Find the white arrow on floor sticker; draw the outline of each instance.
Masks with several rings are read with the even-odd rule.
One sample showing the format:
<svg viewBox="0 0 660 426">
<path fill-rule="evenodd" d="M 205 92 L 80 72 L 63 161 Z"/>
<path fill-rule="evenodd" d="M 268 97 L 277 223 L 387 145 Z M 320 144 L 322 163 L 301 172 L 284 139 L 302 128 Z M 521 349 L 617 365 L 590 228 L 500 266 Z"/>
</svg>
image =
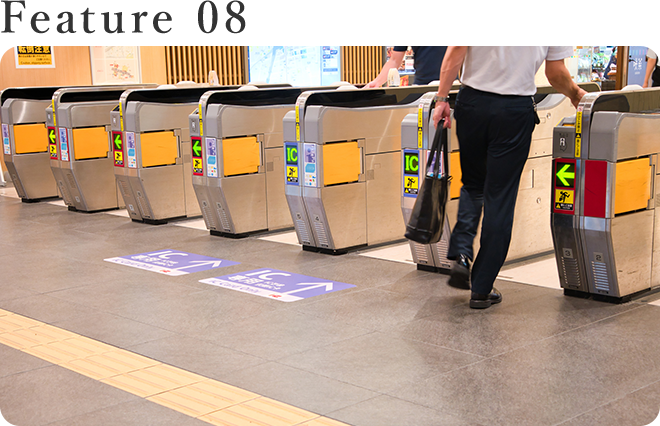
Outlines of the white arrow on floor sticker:
<svg viewBox="0 0 660 426">
<path fill-rule="evenodd" d="M 325 283 L 299 283 L 295 284 L 300 286 L 303 285 L 308 286 L 308 287 L 298 289 L 287 292 L 281 294 L 291 294 L 309 290 L 324 287 L 326 292 L 331 291 L 332 291 L 333 287 L 333 282 L 327 282 Z"/>
</svg>

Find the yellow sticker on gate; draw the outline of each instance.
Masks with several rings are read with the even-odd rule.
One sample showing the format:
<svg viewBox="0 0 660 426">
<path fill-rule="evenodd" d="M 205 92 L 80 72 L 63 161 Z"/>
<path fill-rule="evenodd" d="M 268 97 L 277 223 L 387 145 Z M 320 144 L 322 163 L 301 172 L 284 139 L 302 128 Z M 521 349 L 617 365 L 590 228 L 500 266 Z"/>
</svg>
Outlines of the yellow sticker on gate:
<svg viewBox="0 0 660 426">
<path fill-rule="evenodd" d="M 202 167 L 202 159 L 198 158 L 193 158 L 193 168 L 197 169 L 201 169 Z"/>
<path fill-rule="evenodd" d="M 115 160 L 116 162 L 120 162 L 123 161 L 123 152 L 121 151 L 115 151 Z"/>
<path fill-rule="evenodd" d="M 298 176 L 298 167 L 296 166 L 287 166 L 287 178 L 297 178 Z"/>
<path fill-rule="evenodd" d="M 418 177 L 414 176 L 410 176 L 406 175 L 405 177 L 404 175 L 404 193 L 409 194 L 417 194 L 419 186 L 418 187 L 419 182 Z"/>
<path fill-rule="evenodd" d="M 566 189 L 555 189 L 555 201 L 554 205 L 556 210 L 565 210 L 570 211 L 574 210 L 574 191 Z"/>
</svg>

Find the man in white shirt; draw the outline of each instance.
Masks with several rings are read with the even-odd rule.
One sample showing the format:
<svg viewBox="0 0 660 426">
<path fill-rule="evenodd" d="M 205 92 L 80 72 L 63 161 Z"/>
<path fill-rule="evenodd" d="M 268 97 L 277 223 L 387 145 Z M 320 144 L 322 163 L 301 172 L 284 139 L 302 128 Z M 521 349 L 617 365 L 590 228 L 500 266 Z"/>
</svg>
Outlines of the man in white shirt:
<svg viewBox="0 0 660 426">
<path fill-rule="evenodd" d="M 506 258 L 511 238 L 514 210 L 521 174 L 529 153 L 532 132 L 538 119 L 532 97 L 536 92 L 534 76 L 545 60 L 545 73 L 551 85 L 569 98 L 575 107 L 586 92 L 577 86 L 564 64 L 564 59 L 573 55 L 572 47 L 527 46 L 523 47 L 500 46 L 482 47 L 450 46 L 444 58 L 440 75 L 440 84 L 433 117 L 436 127 L 441 119 L 445 118 L 445 127 L 451 127 L 448 93 L 459 68 L 463 66 L 461 78 L 462 87 L 457 98 L 454 111 L 460 148 L 460 159 L 463 185 L 461 189 L 457 222 L 452 233 L 447 257 L 456 261 L 451 271 L 450 285 L 458 288 L 471 289 L 470 307 L 476 309 L 487 308 L 502 301 L 502 295 L 492 286 Z M 473 242 L 483 207 L 483 216 L 479 251 L 470 272 L 470 262 L 473 258 Z"/>
</svg>

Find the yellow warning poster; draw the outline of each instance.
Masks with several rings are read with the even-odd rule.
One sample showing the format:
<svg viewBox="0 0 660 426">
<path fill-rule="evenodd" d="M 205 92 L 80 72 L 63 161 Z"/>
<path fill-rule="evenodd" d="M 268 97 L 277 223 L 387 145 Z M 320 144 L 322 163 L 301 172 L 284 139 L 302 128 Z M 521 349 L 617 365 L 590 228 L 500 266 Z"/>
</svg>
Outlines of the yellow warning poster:
<svg viewBox="0 0 660 426">
<path fill-rule="evenodd" d="M 15 60 L 16 68 L 55 68 L 55 63 L 53 49 L 51 46 L 17 46 L 15 49 Z"/>
</svg>

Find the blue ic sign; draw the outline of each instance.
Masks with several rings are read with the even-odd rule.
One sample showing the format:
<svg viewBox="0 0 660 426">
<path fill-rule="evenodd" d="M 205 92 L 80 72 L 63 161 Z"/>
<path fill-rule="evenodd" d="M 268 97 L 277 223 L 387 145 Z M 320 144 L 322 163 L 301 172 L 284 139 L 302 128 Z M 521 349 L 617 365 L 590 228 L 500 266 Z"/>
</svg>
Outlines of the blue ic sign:
<svg viewBox="0 0 660 426">
<path fill-rule="evenodd" d="M 239 264 L 238 262 L 214 258 L 206 256 L 172 250 L 160 250 L 162 251 L 143 253 L 127 256 L 104 259 L 106 261 L 173 276 L 177 276 L 212 269 Z"/>
<path fill-rule="evenodd" d="M 354 285 L 322 279 L 273 269 L 258 269 L 250 271 L 238 273 L 202 280 L 200 282 L 238 291 L 287 302 L 291 302 L 350 288 Z"/>
</svg>

